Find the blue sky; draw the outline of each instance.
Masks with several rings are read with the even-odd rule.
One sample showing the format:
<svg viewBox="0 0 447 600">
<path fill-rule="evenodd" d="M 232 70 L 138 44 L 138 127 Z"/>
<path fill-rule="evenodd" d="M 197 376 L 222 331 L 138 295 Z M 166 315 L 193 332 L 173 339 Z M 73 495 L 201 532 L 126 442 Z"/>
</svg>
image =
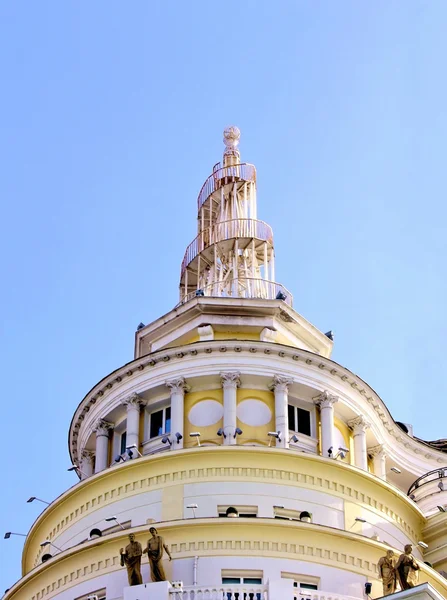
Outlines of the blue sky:
<svg viewBox="0 0 447 600">
<path fill-rule="evenodd" d="M 276 278 L 294 293 L 294 308 L 322 330 L 335 330 L 334 359 L 361 376 L 380 394 L 396 419 L 415 424 L 415 434 L 426 439 L 447 438 L 445 361 L 446 323 L 446 236 L 445 149 L 447 130 L 445 62 L 447 5 L 442 1 L 310 1 L 176 2 L 52 1 L 26 2 L 19 0 L 0 3 L 0 168 L 2 291 L 0 296 L 3 428 L 3 458 L 1 462 L 0 535 L 9 530 L 26 533 L 44 505 L 25 503 L 32 494 L 50 501 L 76 481 L 68 472 L 67 431 L 73 411 L 86 392 L 103 376 L 132 358 L 134 332 L 139 321 L 148 323 L 176 305 L 179 269 L 184 249 L 195 236 L 196 195 L 222 153 L 222 129 L 232 123 L 242 129 L 241 157 L 258 168 L 258 216 L 273 226 L 276 248 Z M 0 541 L 0 593 L 19 578 L 23 537 Z"/>
</svg>

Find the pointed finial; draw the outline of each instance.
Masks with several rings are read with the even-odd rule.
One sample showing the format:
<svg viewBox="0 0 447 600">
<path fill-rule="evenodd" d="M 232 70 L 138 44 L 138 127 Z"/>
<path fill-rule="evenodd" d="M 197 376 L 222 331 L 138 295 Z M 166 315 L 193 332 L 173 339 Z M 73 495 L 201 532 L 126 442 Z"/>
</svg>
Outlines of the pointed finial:
<svg viewBox="0 0 447 600">
<path fill-rule="evenodd" d="M 224 155 L 232 155 L 239 154 L 237 147 L 239 143 L 240 139 L 240 130 L 235 126 L 229 126 L 224 130 L 223 135 L 223 139 L 225 146 L 225 150 Z"/>
</svg>

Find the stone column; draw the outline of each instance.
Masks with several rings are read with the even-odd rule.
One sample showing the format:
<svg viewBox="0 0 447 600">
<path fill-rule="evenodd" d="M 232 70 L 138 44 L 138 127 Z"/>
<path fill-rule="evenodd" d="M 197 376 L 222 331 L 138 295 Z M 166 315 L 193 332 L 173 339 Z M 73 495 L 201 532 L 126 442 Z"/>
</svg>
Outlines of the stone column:
<svg viewBox="0 0 447 600">
<path fill-rule="evenodd" d="M 334 447 L 334 404 L 339 400 L 336 396 L 331 394 L 326 390 L 317 397 L 313 399 L 315 404 L 320 407 L 321 435 L 321 452 L 322 456 L 329 457 L 328 450 L 332 447 L 334 457 L 338 449 Z"/>
<path fill-rule="evenodd" d="M 81 459 L 79 467 L 81 472 L 80 473 L 81 480 L 85 479 L 93 474 L 94 452 L 84 449 L 81 454 Z"/>
<path fill-rule="evenodd" d="M 178 432 L 183 436 L 184 434 L 184 394 L 190 389 L 183 377 L 181 377 L 173 380 L 166 381 L 165 385 L 170 389 L 171 401 L 171 434 L 170 438 L 172 442 L 171 449 L 179 449 L 183 448 L 184 441 L 183 437 L 178 441 L 174 434 Z"/>
<path fill-rule="evenodd" d="M 366 431 L 369 427 L 369 424 L 363 416 L 364 415 L 359 415 L 359 416 L 349 421 L 348 422 L 348 426 L 353 430 L 354 442 L 354 462 L 356 466 L 366 471 L 368 470 L 367 457 L 366 435 Z"/>
<path fill-rule="evenodd" d="M 276 447 L 287 448 L 289 447 L 289 435 L 288 412 L 288 388 L 293 382 L 293 380 L 281 375 L 275 375 L 272 384 L 268 387 L 274 392 L 275 400 L 275 428 L 277 432 L 280 432 L 280 440 L 276 438 Z"/>
<path fill-rule="evenodd" d="M 378 445 L 368 449 L 368 455 L 373 458 L 373 466 L 374 474 L 382 480 L 386 481 L 386 454 L 383 445 Z"/>
<path fill-rule="evenodd" d="M 138 394 L 134 393 L 122 401 L 122 403 L 127 409 L 126 432 L 126 446 L 128 447 L 135 444 L 138 451 L 139 451 L 140 410 L 145 403 Z M 133 449 L 132 450 L 133 459 L 139 456 L 137 450 Z"/>
<path fill-rule="evenodd" d="M 235 445 L 237 441 L 234 436 L 237 425 L 237 417 L 236 413 L 237 405 L 237 388 L 240 384 L 240 372 L 225 372 L 227 373 L 220 373 L 223 390 L 223 401 L 224 405 L 223 426 L 224 432 L 226 436 L 224 439 L 224 444 L 229 445 Z"/>
<path fill-rule="evenodd" d="M 96 449 L 95 474 L 107 468 L 108 464 L 109 436 L 109 431 L 113 430 L 114 425 L 102 419 L 100 419 L 97 423 L 94 431 L 96 432 Z"/>
</svg>

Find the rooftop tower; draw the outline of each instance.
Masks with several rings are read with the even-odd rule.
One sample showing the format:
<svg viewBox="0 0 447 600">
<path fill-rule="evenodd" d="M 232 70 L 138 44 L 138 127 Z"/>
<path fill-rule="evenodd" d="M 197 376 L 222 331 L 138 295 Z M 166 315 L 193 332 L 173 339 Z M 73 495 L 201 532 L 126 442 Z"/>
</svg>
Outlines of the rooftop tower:
<svg viewBox="0 0 447 600">
<path fill-rule="evenodd" d="M 197 235 L 187 248 L 181 265 L 180 284 L 180 302 L 186 302 L 196 295 L 216 297 L 282 299 L 292 306 L 292 296 L 286 289 L 275 281 L 275 259 L 272 228 L 266 223 L 258 219 L 257 210 L 256 167 L 252 164 L 241 162 L 239 149 L 240 133 L 238 127 L 232 126 L 225 129 L 223 138 L 225 147 L 222 163 L 217 163 L 199 192 L 197 203 Z"/>
</svg>

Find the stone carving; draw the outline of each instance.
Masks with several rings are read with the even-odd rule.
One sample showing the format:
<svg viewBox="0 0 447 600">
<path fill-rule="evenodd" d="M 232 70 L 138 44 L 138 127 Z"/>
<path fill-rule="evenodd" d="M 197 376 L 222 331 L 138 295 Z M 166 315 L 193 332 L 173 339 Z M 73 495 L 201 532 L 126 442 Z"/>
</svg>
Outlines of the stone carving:
<svg viewBox="0 0 447 600">
<path fill-rule="evenodd" d="M 380 444 L 370 448 L 369 447 L 367 451 L 369 456 L 373 458 L 386 458 L 387 456 L 384 446 Z"/>
<path fill-rule="evenodd" d="M 151 578 L 153 582 L 166 581 L 166 576 L 162 564 L 163 551 L 165 550 L 171 562 L 172 558 L 168 548 L 164 542 L 163 537 L 158 535 L 157 529 L 153 526 L 149 530 L 152 536 L 148 541 L 143 553 L 148 555 L 151 573 Z"/>
<path fill-rule="evenodd" d="M 395 593 L 396 589 L 397 576 L 396 567 L 396 560 L 394 557 L 394 553 L 392 550 L 388 550 L 385 556 L 380 558 L 377 567 L 378 565 L 379 578 L 382 579 L 383 589 L 383 595 L 386 596 Z"/>
<path fill-rule="evenodd" d="M 99 419 L 95 426 L 94 432 L 95 430 L 97 437 L 102 436 L 107 436 L 108 438 L 109 432 L 109 431 L 113 430 L 114 426 L 114 424 L 108 422 L 102 419 Z"/>
<path fill-rule="evenodd" d="M 363 415 L 360 415 L 352 419 L 347 423 L 349 427 L 353 430 L 354 436 L 365 432 L 370 426 L 370 425 L 364 417 Z"/>
<path fill-rule="evenodd" d="M 83 449 L 81 453 L 81 458 L 83 466 L 84 465 L 92 465 L 94 460 L 95 453 L 94 452 L 89 450 Z"/>
<path fill-rule="evenodd" d="M 182 393 L 188 392 L 190 388 L 186 383 L 185 379 L 182 377 L 180 377 L 175 379 L 171 380 L 165 382 L 165 385 L 171 390 L 171 394 L 176 393 Z"/>
<path fill-rule="evenodd" d="M 416 586 L 418 582 L 418 574 L 417 572 L 420 568 L 412 555 L 412 545 L 409 544 L 404 546 L 404 553 L 400 555 L 396 565 L 397 574 L 402 591 Z"/>
<path fill-rule="evenodd" d="M 332 394 L 327 391 L 323 391 L 318 397 L 313 398 L 314 403 L 320 407 L 321 409 L 326 408 L 332 407 L 334 403 L 338 402 L 338 397 Z"/>
<path fill-rule="evenodd" d="M 240 372 L 222 372 L 220 374 L 222 386 L 223 388 L 230 387 L 238 387 L 240 384 Z"/>
<path fill-rule="evenodd" d="M 142 547 L 140 543 L 135 541 L 135 534 L 129 534 L 129 543 L 124 550 L 120 548 L 120 562 L 121 566 L 126 566 L 127 570 L 129 586 L 139 585 L 142 584 L 141 565 L 142 551 Z"/>
<path fill-rule="evenodd" d="M 289 387 L 289 386 L 293 384 L 293 379 L 280 375 L 274 375 L 273 381 L 268 388 L 273 391 L 287 392 Z"/>
<path fill-rule="evenodd" d="M 145 403 L 143 399 L 136 393 L 134 393 L 129 396 L 125 398 L 121 401 L 124 406 L 130 406 L 135 408 L 139 410 L 140 406 L 144 405 Z"/>
</svg>

